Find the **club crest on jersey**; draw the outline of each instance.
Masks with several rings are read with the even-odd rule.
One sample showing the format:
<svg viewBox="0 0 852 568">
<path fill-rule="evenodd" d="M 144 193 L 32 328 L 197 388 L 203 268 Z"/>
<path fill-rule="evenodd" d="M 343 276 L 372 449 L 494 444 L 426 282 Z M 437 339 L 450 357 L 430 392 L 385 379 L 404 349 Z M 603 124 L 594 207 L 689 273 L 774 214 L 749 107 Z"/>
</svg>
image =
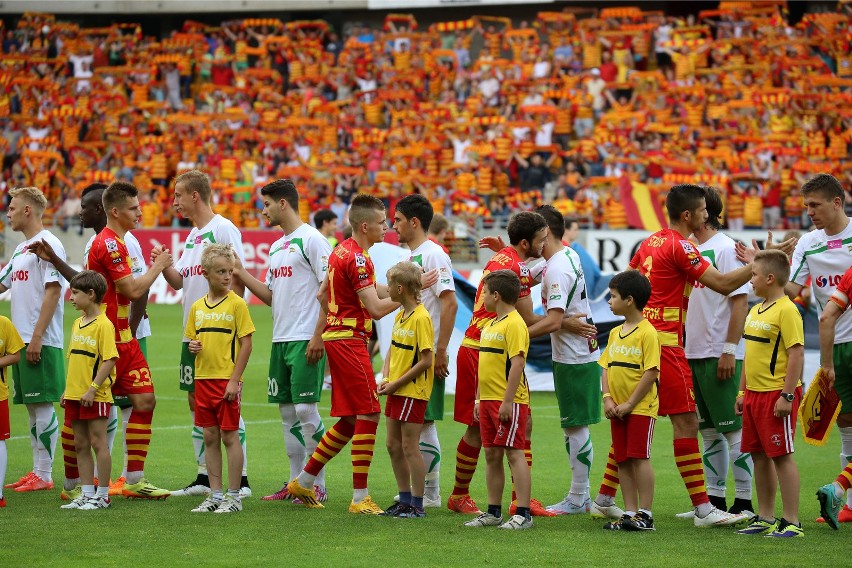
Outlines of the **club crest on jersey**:
<svg viewBox="0 0 852 568">
<path fill-rule="evenodd" d="M 107 249 L 108 252 L 112 253 L 118 251 L 118 244 L 114 239 L 108 238 L 106 239 L 105 240 L 105 245 Z"/>
<path fill-rule="evenodd" d="M 530 271 L 528 267 L 524 264 L 519 265 L 520 272 L 520 276 L 523 277 L 527 277 L 530 275 Z"/>
<path fill-rule="evenodd" d="M 356 266 L 361 267 L 367 266 L 366 265 L 366 259 L 363 254 L 357 253 L 356 252 L 355 258 L 355 262 Z"/>
<path fill-rule="evenodd" d="M 696 250 L 693 245 L 689 242 L 682 239 L 681 244 L 681 245 L 684 251 L 687 255 L 690 255 L 697 254 Z"/>
</svg>

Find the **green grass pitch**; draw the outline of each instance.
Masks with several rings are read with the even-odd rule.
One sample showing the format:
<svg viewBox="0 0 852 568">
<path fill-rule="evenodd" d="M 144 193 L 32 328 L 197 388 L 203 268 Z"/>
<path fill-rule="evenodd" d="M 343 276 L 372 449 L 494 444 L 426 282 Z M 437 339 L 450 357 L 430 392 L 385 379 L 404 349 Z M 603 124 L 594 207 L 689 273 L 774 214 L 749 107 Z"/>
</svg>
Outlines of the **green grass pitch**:
<svg viewBox="0 0 852 568">
<path fill-rule="evenodd" d="M 658 532 L 650 534 L 604 532 L 601 523 L 586 516 L 537 519 L 534 530 L 508 533 L 494 529 L 469 529 L 462 526 L 463 518 L 444 509 L 429 509 L 427 519 L 409 520 L 349 515 L 347 509 L 351 496 L 351 474 L 348 449 L 329 465 L 327 482 L 330 498 L 325 510 L 308 510 L 287 502 L 262 502 L 259 497 L 279 489 L 289 472 L 277 406 L 266 404 L 266 375 L 271 333 L 270 311 L 263 307 L 251 307 L 257 330 L 243 394 L 243 415 L 247 423 L 249 475 L 254 494 L 239 515 L 201 515 L 190 513 L 199 498 L 175 498 L 153 502 L 114 499 L 110 510 L 89 512 L 60 511 L 59 490 L 63 476 L 60 448 L 53 468 L 57 490 L 23 494 L 5 491 L 9 507 L 0 510 L 2 566 L 200 566 L 281 565 L 295 562 L 318 566 L 465 565 L 694 566 L 800 566 L 813 560 L 822 565 L 842 565 L 848 558 L 852 525 L 835 532 L 813 521 L 819 512 L 814 489 L 835 477 L 838 467 L 838 434 L 823 448 L 814 448 L 797 439 L 797 460 L 801 474 L 801 516 L 807 537 L 790 542 L 735 535 L 732 529 L 697 529 L 673 515 L 689 509 L 689 502 L 673 461 L 670 423 L 663 418 L 658 424 L 652 453 L 656 479 L 654 510 Z M 181 307 L 156 305 L 149 307 L 154 334 L 147 344 L 158 400 L 146 475 L 156 485 L 177 490 L 195 477 L 186 395 L 178 389 L 178 364 L 181 335 Z M 534 437 L 533 496 L 548 505 L 561 499 L 568 489 L 570 474 L 554 397 L 548 393 L 532 394 L 535 423 Z M 26 411 L 15 404 L 11 408 L 12 439 L 7 443 L 9 460 L 6 482 L 13 481 L 31 468 L 31 453 L 26 434 Z M 380 425 L 370 480 L 371 494 L 382 507 L 390 504 L 396 489 L 384 444 L 384 423 Z M 438 425 L 444 455 L 440 480 L 444 500 L 453 486 L 455 448 L 463 429 L 449 417 Z M 596 454 L 591 481 L 593 496 L 600 482 L 610 433 L 606 421 L 592 428 Z M 483 459 L 470 487 L 479 505 L 486 505 Z M 330 396 L 327 391 L 320 406 L 327 428 Z M 77 314 L 69 303 L 66 307 L 66 331 Z M 9 304 L 2 303 L 0 313 L 8 316 Z M 120 435 L 113 456 L 120 458 Z M 113 472 L 120 471 L 119 459 L 114 459 Z M 508 507 L 509 493 L 504 496 L 504 510 Z"/>
</svg>

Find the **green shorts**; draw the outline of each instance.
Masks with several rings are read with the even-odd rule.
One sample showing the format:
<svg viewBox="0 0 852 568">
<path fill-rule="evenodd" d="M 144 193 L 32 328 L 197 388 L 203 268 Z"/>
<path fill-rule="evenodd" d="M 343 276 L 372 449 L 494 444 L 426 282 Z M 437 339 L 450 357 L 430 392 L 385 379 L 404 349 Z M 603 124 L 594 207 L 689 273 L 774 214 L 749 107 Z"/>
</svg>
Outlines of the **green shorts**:
<svg viewBox="0 0 852 568">
<path fill-rule="evenodd" d="M 580 364 L 568 364 L 553 362 L 554 385 L 560 414 L 561 427 L 565 428 L 595 424 L 601 422 L 601 367 L 595 362 Z"/>
<path fill-rule="evenodd" d="M 445 388 L 446 380 L 435 377 L 433 381 L 433 385 L 431 395 L 425 413 L 424 421 L 438 421 L 443 420 L 444 414 Z"/>
<path fill-rule="evenodd" d="M 309 341 L 279 342 L 272 343 L 268 377 L 268 402 L 278 404 L 314 403 L 319 402 L 322 389 L 326 359 L 325 354 L 316 364 L 308 364 L 305 355 Z"/>
<path fill-rule="evenodd" d="M 59 402 L 65 389 L 65 363 L 62 349 L 54 347 L 42 346 L 41 351 L 41 360 L 33 365 L 26 360 L 26 352 L 22 349 L 20 361 L 13 366 L 12 371 L 14 392 L 13 399 L 13 404 L 29 404 L 55 402 Z"/>
<path fill-rule="evenodd" d="M 841 413 L 852 413 L 852 342 L 834 345 L 833 357 L 835 372 L 835 383 L 834 387 L 839 396 L 840 400 L 842 404 Z"/>
<path fill-rule="evenodd" d="M 113 395 L 114 401 L 113 405 L 121 409 L 128 408 L 132 407 L 132 404 L 127 396 L 119 395 Z M 147 338 L 141 338 L 137 340 L 141 351 L 147 361 Z"/>
<path fill-rule="evenodd" d="M 195 392 L 195 382 L 194 375 L 195 369 L 194 364 L 195 360 L 195 356 L 189 352 L 188 346 L 188 342 L 182 342 L 180 362 L 180 390 L 190 392 Z"/>
<path fill-rule="evenodd" d="M 717 432 L 722 433 L 730 432 L 742 429 L 742 417 L 736 415 L 734 410 L 742 371 L 742 361 L 736 360 L 734 375 L 729 379 L 721 382 L 717 377 L 718 359 L 711 358 L 693 359 L 688 361 L 692 372 L 696 409 L 700 429 L 714 428 Z"/>
</svg>

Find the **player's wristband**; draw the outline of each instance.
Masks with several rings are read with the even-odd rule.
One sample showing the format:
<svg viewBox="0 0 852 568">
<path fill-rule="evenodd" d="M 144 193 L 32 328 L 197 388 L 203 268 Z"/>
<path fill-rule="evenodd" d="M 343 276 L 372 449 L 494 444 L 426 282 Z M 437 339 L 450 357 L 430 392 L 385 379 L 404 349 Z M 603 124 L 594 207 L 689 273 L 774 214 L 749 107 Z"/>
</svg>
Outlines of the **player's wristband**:
<svg viewBox="0 0 852 568">
<path fill-rule="evenodd" d="M 737 344 L 733 343 L 726 343 L 728 342 L 724 343 L 722 353 L 724 354 L 731 355 L 735 355 L 737 346 Z"/>
<path fill-rule="evenodd" d="M 738 391 L 737 396 L 738 400 L 740 398 L 743 398 L 745 395 L 745 391 Z"/>
<path fill-rule="evenodd" d="M 99 390 L 100 386 L 98 385 L 93 381 L 90 386 L 92 386 L 90 387 L 96 390 Z"/>
<path fill-rule="evenodd" d="M 611 393 L 607 392 L 605 393 L 603 393 L 602 397 L 603 399 L 612 398 L 612 397 Z"/>
<path fill-rule="evenodd" d="M 480 400 L 475 400 L 474 403 L 475 405 L 480 404 Z"/>
</svg>

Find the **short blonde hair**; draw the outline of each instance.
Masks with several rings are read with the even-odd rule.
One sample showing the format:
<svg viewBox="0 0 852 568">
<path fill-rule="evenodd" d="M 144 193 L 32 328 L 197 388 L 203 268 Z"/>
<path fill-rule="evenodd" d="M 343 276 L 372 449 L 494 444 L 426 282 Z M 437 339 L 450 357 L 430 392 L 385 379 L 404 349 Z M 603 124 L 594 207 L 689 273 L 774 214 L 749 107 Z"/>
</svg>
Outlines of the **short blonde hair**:
<svg viewBox="0 0 852 568">
<path fill-rule="evenodd" d="M 208 272 L 212 269 L 214 261 L 219 258 L 225 258 L 233 262 L 235 259 L 235 254 L 231 244 L 213 243 L 215 244 L 209 244 L 204 250 L 201 257 L 201 266 L 204 271 Z"/>
<path fill-rule="evenodd" d="M 212 196 L 212 191 L 210 179 L 208 175 L 200 170 L 194 169 L 182 173 L 175 178 L 175 186 L 179 183 L 183 185 L 185 190 L 190 193 L 197 192 L 203 201 L 210 204 Z"/>
<path fill-rule="evenodd" d="M 772 250 L 762 250 L 756 253 L 754 259 L 754 263 L 760 265 L 767 275 L 771 274 L 775 276 L 776 281 L 782 288 L 786 285 L 789 279 L 791 270 L 790 261 L 786 254 L 779 250 L 770 249 Z"/>
<path fill-rule="evenodd" d="M 9 191 L 9 195 L 13 198 L 18 197 L 27 201 L 40 213 L 43 213 L 48 204 L 47 200 L 42 191 L 36 187 L 29 186 L 27 187 L 14 188 Z"/>
<path fill-rule="evenodd" d="M 410 261 L 402 261 L 390 268 L 387 273 L 388 285 L 400 285 L 420 303 L 421 279 L 421 270 L 419 266 Z"/>
</svg>

